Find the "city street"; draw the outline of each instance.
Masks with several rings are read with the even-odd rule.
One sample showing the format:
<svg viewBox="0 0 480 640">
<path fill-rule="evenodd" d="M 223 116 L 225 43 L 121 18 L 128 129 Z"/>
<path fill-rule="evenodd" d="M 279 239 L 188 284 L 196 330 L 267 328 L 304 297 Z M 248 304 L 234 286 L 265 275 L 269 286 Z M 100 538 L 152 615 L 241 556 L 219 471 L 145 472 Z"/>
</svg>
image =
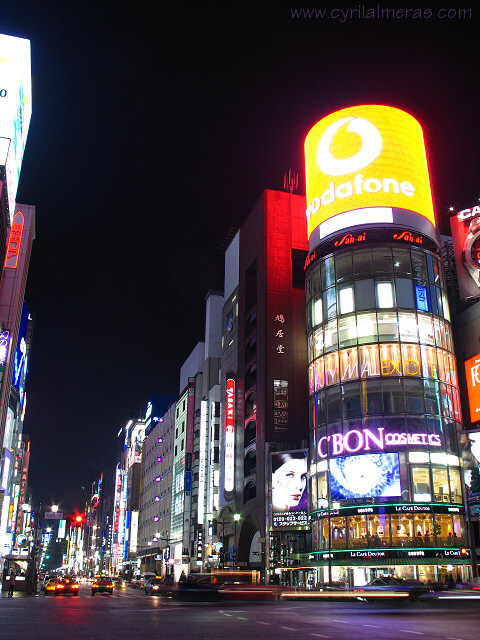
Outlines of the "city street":
<svg viewBox="0 0 480 640">
<path fill-rule="evenodd" d="M 88 586 L 82 586 L 79 597 L 30 597 L 18 595 L 9 600 L 3 593 L 0 599 L 0 638 L 11 640 L 29 638 L 56 640 L 98 640 L 103 639 L 130 640 L 155 631 L 156 637 L 201 639 L 247 638 L 253 640 L 272 637 L 276 640 L 319 639 L 360 639 L 407 638 L 413 635 L 430 639 L 469 640 L 477 636 L 480 619 L 479 600 L 466 594 L 454 594 L 415 603 L 404 602 L 375 604 L 358 602 L 284 602 L 262 603 L 184 604 L 161 598 L 145 596 L 143 592 L 129 589 L 111 596 L 101 595 L 92 598 Z"/>
</svg>

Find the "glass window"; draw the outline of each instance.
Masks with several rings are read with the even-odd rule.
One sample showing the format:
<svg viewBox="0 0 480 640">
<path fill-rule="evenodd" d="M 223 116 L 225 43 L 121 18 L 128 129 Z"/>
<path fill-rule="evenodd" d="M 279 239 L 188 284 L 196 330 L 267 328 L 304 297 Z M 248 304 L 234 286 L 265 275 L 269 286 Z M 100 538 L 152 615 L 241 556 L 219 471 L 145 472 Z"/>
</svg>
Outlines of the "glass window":
<svg viewBox="0 0 480 640">
<path fill-rule="evenodd" d="M 377 515 L 369 515 L 367 524 L 368 546 L 376 548 L 389 546 L 390 542 L 390 523 L 389 516 L 384 514 Z"/>
<path fill-rule="evenodd" d="M 338 348 L 338 344 L 337 321 L 335 320 L 330 320 L 327 324 L 325 328 L 325 351 L 327 352 Z"/>
<path fill-rule="evenodd" d="M 315 391 L 322 389 L 325 385 L 324 357 L 319 357 L 321 358 L 316 359 L 314 363 L 314 387 Z"/>
<path fill-rule="evenodd" d="M 457 545 L 461 545 L 466 543 L 466 537 L 465 533 L 464 520 L 463 516 L 457 514 L 453 514 L 453 533 L 454 543 Z"/>
<path fill-rule="evenodd" d="M 353 255 L 353 268 L 355 276 L 366 274 L 371 274 L 373 271 L 373 265 L 371 251 L 370 249 L 357 249 Z"/>
<path fill-rule="evenodd" d="M 355 281 L 355 294 L 356 310 L 366 310 L 376 308 L 374 283 L 373 279 L 365 279 Z"/>
<path fill-rule="evenodd" d="M 347 317 L 340 317 L 338 322 L 339 332 L 338 339 L 340 348 L 355 345 L 357 341 L 357 332 L 356 319 L 354 315 Z"/>
<path fill-rule="evenodd" d="M 339 357 L 338 350 L 334 352 L 324 356 L 325 385 L 338 384 L 340 380 L 339 373 Z"/>
<path fill-rule="evenodd" d="M 403 370 L 403 374 L 409 376 L 413 377 L 422 375 L 422 366 L 420 354 L 420 349 L 419 345 L 413 344 L 401 344 Z"/>
<path fill-rule="evenodd" d="M 317 265 L 311 269 L 309 273 L 310 279 L 310 290 L 311 296 L 316 295 L 320 290 L 320 265 Z"/>
<path fill-rule="evenodd" d="M 380 344 L 380 358 L 381 372 L 382 376 L 402 376 L 402 370 L 400 350 L 400 343 L 394 343 L 392 344 Z"/>
<path fill-rule="evenodd" d="M 407 276 L 411 276 L 412 272 L 410 256 L 410 250 L 407 248 L 397 247 L 393 247 L 393 260 L 394 274 L 402 275 Z"/>
<path fill-rule="evenodd" d="M 377 342 L 378 338 L 376 313 L 357 313 L 357 335 L 359 344 L 363 344 L 373 342 Z"/>
<path fill-rule="evenodd" d="M 435 529 L 437 540 L 437 544 L 439 547 L 452 546 L 454 545 L 453 532 L 453 524 L 451 515 L 445 514 L 435 514 Z"/>
<path fill-rule="evenodd" d="M 328 499 L 328 488 L 327 471 L 318 473 L 318 493 L 319 507 L 324 506 L 324 501 Z"/>
<path fill-rule="evenodd" d="M 324 349 L 324 332 L 323 328 L 319 327 L 320 328 L 315 329 L 313 336 L 314 344 L 314 349 L 315 357 L 319 357 L 319 356 L 323 355 Z"/>
<path fill-rule="evenodd" d="M 444 334 L 446 343 L 446 347 L 449 352 L 454 352 L 454 348 L 453 343 L 451 327 L 449 323 L 450 322 L 444 322 Z"/>
<path fill-rule="evenodd" d="M 442 292 L 442 299 L 443 315 L 445 319 L 449 322 L 450 322 L 450 314 L 448 302 L 446 295 Z"/>
<path fill-rule="evenodd" d="M 414 313 L 401 313 L 401 311 L 398 315 L 398 325 L 400 332 L 400 340 L 403 342 L 418 342 L 417 317 Z"/>
<path fill-rule="evenodd" d="M 434 546 L 434 529 L 433 514 L 415 514 L 414 519 L 415 544 L 419 546 Z"/>
<path fill-rule="evenodd" d="M 314 299 L 312 305 L 312 326 L 320 325 L 323 321 L 323 305 L 322 298 L 318 297 L 318 298 Z"/>
<path fill-rule="evenodd" d="M 354 303 L 354 293 L 353 286 L 344 286 L 339 288 L 339 314 L 347 314 L 352 312 L 355 310 Z"/>
<path fill-rule="evenodd" d="M 449 469 L 450 483 L 450 488 L 451 498 L 452 502 L 458 503 L 462 503 L 461 486 L 460 477 L 460 473 L 458 469 L 451 468 Z"/>
<path fill-rule="evenodd" d="M 322 391 L 316 393 L 316 426 L 318 426 L 326 423 L 326 414 L 325 395 Z"/>
<path fill-rule="evenodd" d="M 437 314 L 437 316 L 440 312 L 438 307 L 438 303 L 437 299 L 436 290 L 435 286 L 430 284 L 429 287 L 429 295 L 432 313 Z"/>
<path fill-rule="evenodd" d="M 339 352 L 340 372 L 340 377 L 342 382 L 356 379 L 359 377 L 358 370 L 357 348 L 355 347 L 348 349 L 344 349 Z"/>
<path fill-rule="evenodd" d="M 433 484 L 434 500 L 441 503 L 446 502 L 450 502 L 450 497 L 448 477 L 447 467 L 442 467 L 432 466 L 432 476 Z"/>
<path fill-rule="evenodd" d="M 438 379 L 438 373 L 437 352 L 436 348 L 427 346 L 421 345 L 420 350 L 422 362 L 422 374 L 424 378 Z"/>
<path fill-rule="evenodd" d="M 331 517 L 331 549 L 346 549 L 346 517 Z"/>
<path fill-rule="evenodd" d="M 373 376 L 380 376 L 379 344 L 376 344 L 360 347 L 358 350 L 359 362 L 359 375 L 363 378 L 369 378 Z"/>
<path fill-rule="evenodd" d="M 396 278 L 395 281 L 395 286 L 396 302 L 398 307 L 405 308 L 414 309 L 415 307 L 413 295 L 413 291 L 412 282 L 410 279 Z"/>
<path fill-rule="evenodd" d="M 372 254 L 373 254 L 374 270 L 375 273 L 392 273 L 393 269 L 392 256 L 390 246 L 385 248 L 377 248 L 373 249 Z"/>
<path fill-rule="evenodd" d="M 335 287 L 329 287 L 323 294 L 323 300 L 327 318 L 331 318 L 337 316 L 336 303 L 336 292 Z"/>
<path fill-rule="evenodd" d="M 322 278 L 322 288 L 325 289 L 335 284 L 335 279 L 334 260 L 332 255 L 323 261 L 322 264 L 321 274 Z"/>
<path fill-rule="evenodd" d="M 428 467 L 418 466 L 411 466 L 411 470 L 413 494 L 413 498 L 414 502 L 431 502 L 431 492 L 429 472 Z"/>
<path fill-rule="evenodd" d="M 407 413 L 420 414 L 424 414 L 425 412 L 423 393 L 423 385 L 421 380 L 408 379 L 404 381 L 404 385 L 406 405 L 406 409 Z"/>
<path fill-rule="evenodd" d="M 315 357 L 314 346 L 313 335 L 311 332 L 308 336 L 307 343 L 307 352 L 308 362 L 312 362 Z"/>
<path fill-rule="evenodd" d="M 414 542 L 413 516 L 405 514 L 393 514 L 390 516 L 391 524 L 392 546 L 397 547 L 412 546 Z"/>
<path fill-rule="evenodd" d="M 318 498 L 317 497 L 317 477 L 315 474 L 311 479 L 311 490 L 312 504 L 314 509 L 316 508 L 318 503 L 317 502 Z M 313 526 L 312 529 L 313 531 Z"/>
<path fill-rule="evenodd" d="M 424 394 L 426 410 L 426 414 L 440 415 L 440 402 L 436 387 L 438 385 L 429 381 L 424 381 Z"/>
<path fill-rule="evenodd" d="M 417 251 L 414 249 L 412 249 L 411 257 L 412 259 L 412 267 L 414 278 L 417 282 L 423 285 L 427 282 L 427 274 L 425 260 L 423 252 Z"/>
<path fill-rule="evenodd" d="M 349 252 L 341 255 L 337 255 L 335 259 L 335 265 L 336 279 L 337 283 L 343 282 L 347 280 L 353 280 L 352 257 L 350 250 Z"/>
<path fill-rule="evenodd" d="M 388 313 L 387 311 L 383 313 L 378 313 L 377 319 L 378 323 L 378 328 L 379 338 L 380 342 L 387 341 L 398 341 L 399 335 L 397 316 L 395 312 Z"/>
<path fill-rule="evenodd" d="M 342 392 L 343 415 L 344 419 L 359 417 L 361 414 L 361 407 L 360 388 L 358 383 L 349 383 L 349 384 L 342 385 L 343 394 Z"/>
<path fill-rule="evenodd" d="M 379 415 L 383 414 L 383 405 L 382 388 L 380 380 L 361 380 L 361 394 L 363 405 L 363 412 L 364 416 Z"/>
<path fill-rule="evenodd" d="M 432 319 L 431 317 L 420 313 L 418 313 L 418 322 L 420 342 L 426 344 L 435 345 L 435 340 L 434 336 Z"/>
<path fill-rule="evenodd" d="M 428 279 L 431 283 L 435 283 L 434 267 L 434 263 L 435 259 L 431 254 L 427 253 L 426 256 L 427 267 Z M 436 268 L 435 270 L 438 275 L 438 268 L 435 264 Z"/>
<path fill-rule="evenodd" d="M 340 390 L 338 387 L 334 387 L 327 390 L 327 410 L 328 422 L 331 423 L 340 419 L 341 419 L 341 401 Z"/>
<path fill-rule="evenodd" d="M 383 378 L 382 383 L 383 396 L 384 410 L 385 414 L 390 414 L 405 413 L 405 399 L 402 382 L 401 378 Z"/>
<path fill-rule="evenodd" d="M 379 308 L 391 308 L 394 306 L 393 283 L 391 282 L 376 282 L 376 306 Z"/>
<path fill-rule="evenodd" d="M 444 328 L 444 321 L 439 318 L 434 317 L 433 320 L 434 331 L 435 341 L 438 346 L 444 348 L 446 347 L 445 333 Z"/>
<path fill-rule="evenodd" d="M 348 546 L 351 548 L 361 548 L 367 546 L 367 524 L 365 515 L 348 516 Z"/>
<path fill-rule="evenodd" d="M 329 538 L 328 527 L 329 522 L 328 518 L 324 518 L 320 523 L 321 533 L 321 548 L 324 549 L 328 549 Z"/>
<path fill-rule="evenodd" d="M 415 284 L 414 288 L 415 292 L 415 296 L 416 308 L 420 311 L 427 312 L 431 310 L 429 299 L 428 290 L 426 287 L 416 284 Z"/>
</svg>

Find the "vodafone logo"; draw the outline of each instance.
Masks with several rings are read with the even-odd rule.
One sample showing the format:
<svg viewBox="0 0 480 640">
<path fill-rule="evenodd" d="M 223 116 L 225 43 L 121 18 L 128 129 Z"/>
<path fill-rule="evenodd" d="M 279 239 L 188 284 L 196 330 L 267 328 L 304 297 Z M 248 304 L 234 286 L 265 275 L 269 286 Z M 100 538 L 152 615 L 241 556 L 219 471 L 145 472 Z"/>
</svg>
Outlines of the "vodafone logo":
<svg viewBox="0 0 480 640">
<path fill-rule="evenodd" d="M 317 154 L 317 161 L 320 169 L 325 175 L 338 176 L 354 172 L 364 168 L 377 159 L 381 152 L 383 143 L 382 138 L 377 128 L 369 121 L 363 118 L 346 117 L 341 119 L 330 125 L 321 138 L 318 145 Z M 340 159 L 333 156 L 331 152 L 332 141 L 337 133 L 345 124 L 349 133 L 357 134 L 361 138 L 362 144 L 360 150 L 350 157 Z"/>
</svg>

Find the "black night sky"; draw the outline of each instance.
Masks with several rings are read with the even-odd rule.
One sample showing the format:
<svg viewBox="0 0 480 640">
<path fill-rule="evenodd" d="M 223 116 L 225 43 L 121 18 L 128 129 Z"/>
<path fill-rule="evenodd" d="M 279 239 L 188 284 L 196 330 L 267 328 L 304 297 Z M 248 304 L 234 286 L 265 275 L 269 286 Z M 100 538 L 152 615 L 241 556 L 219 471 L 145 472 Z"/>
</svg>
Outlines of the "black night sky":
<svg viewBox="0 0 480 640">
<path fill-rule="evenodd" d="M 229 230 L 241 224 L 265 187 L 282 189 L 284 172 L 290 168 L 300 171 L 300 192 L 304 192 L 303 141 L 307 130 L 324 115 L 345 106 L 367 103 L 391 104 L 412 113 L 424 127 L 437 213 L 443 231 L 448 233 L 448 206 L 467 207 L 477 200 L 479 194 L 477 151 L 480 146 L 478 36 L 480 11 L 470 3 L 471 18 L 391 19 L 294 19 L 288 6 L 245 6 L 233 8 L 222 4 L 192 8 L 180 2 L 165 10 L 164 5 L 99 2 L 3 2 L 0 32 L 32 40 L 33 112 L 17 200 L 37 207 L 37 227 L 25 300 L 36 322 L 27 385 L 28 400 L 24 431 L 32 440 L 30 481 L 35 501 L 59 502 L 65 510 L 77 506 L 83 486 L 115 459 L 117 432 L 129 418 L 141 416 L 151 391 L 178 393 L 180 366 L 204 333 L 204 296 L 209 288 L 223 288 L 223 241 Z M 408 3 L 387 4 L 391 6 L 415 6 Z"/>
</svg>

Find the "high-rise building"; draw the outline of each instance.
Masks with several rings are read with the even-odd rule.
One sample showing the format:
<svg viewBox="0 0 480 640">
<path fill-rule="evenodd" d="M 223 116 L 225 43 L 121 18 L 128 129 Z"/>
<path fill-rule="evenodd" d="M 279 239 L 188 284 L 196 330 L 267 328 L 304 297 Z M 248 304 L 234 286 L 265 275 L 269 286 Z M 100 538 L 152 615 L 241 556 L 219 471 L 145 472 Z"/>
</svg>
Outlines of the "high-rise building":
<svg viewBox="0 0 480 640">
<path fill-rule="evenodd" d="M 443 581 L 449 573 L 464 579 L 470 574 L 459 436 L 462 426 L 458 378 L 446 284 L 431 197 L 422 130 L 415 118 L 395 108 L 369 105 L 341 110 L 323 119 L 313 127 L 306 138 L 307 214 L 310 248 L 306 278 L 307 331 L 309 372 L 310 490 L 312 545 L 309 578 L 315 582 L 339 581 L 359 585 L 381 573 L 433 581 Z"/>
</svg>

